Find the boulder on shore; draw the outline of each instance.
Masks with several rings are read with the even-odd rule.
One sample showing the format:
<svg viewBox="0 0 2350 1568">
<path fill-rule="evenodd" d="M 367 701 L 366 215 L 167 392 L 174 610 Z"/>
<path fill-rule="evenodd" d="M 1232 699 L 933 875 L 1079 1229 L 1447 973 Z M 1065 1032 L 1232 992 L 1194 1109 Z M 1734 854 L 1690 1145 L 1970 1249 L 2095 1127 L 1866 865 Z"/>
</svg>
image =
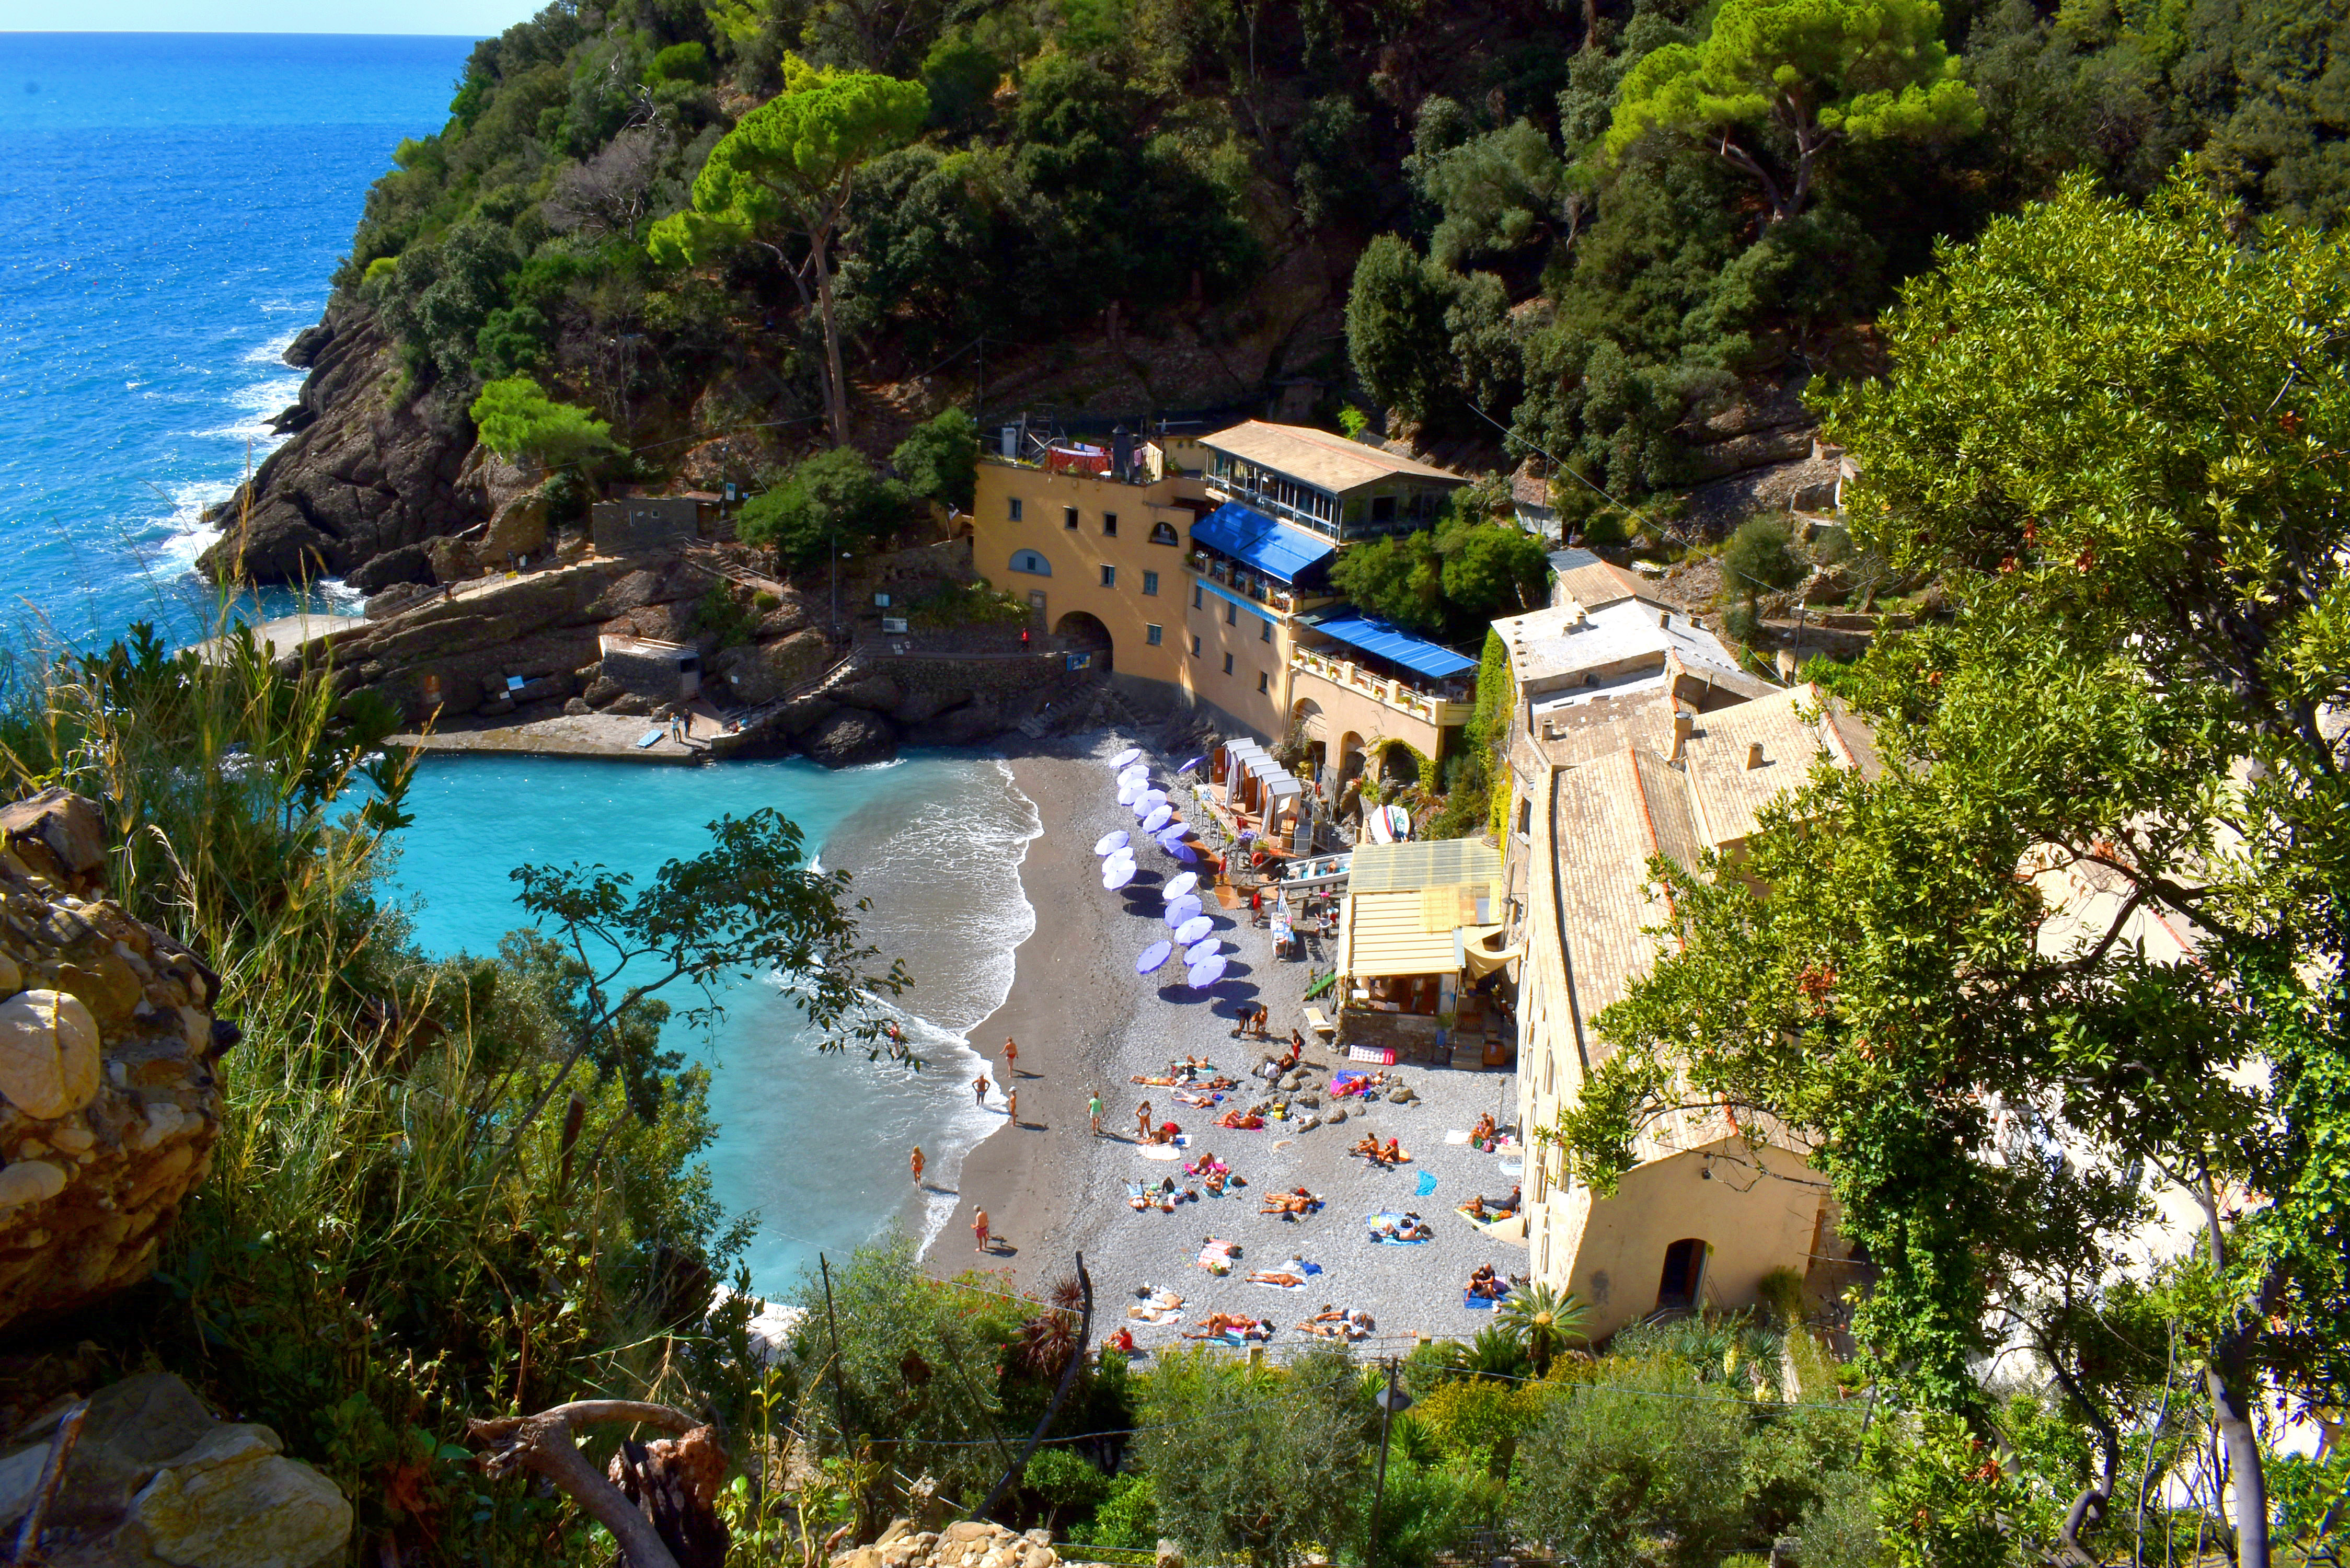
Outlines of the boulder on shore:
<svg viewBox="0 0 2350 1568">
<path fill-rule="evenodd" d="M 802 753 L 825 767 L 837 769 L 891 761 L 897 755 L 898 741 L 894 727 L 878 714 L 857 709 L 840 709 L 797 739 Z"/>
</svg>

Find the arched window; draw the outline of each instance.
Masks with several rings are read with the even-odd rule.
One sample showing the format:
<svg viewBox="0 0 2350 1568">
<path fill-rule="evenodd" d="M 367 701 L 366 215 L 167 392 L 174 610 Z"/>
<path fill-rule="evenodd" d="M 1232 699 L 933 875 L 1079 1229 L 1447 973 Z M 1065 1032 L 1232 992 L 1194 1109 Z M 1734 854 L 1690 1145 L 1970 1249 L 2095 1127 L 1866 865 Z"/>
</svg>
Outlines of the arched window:
<svg viewBox="0 0 2350 1568">
<path fill-rule="evenodd" d="M 1053 575 L 1049 561 L 1039 553 L 1032 549 L 1023 549 L 1014 552 L 1010 561 L 1010 571 L 1049 577 Z"/>
<path fill-rule="evenodd" d="M 1170 524 L 1162 521 L 1154 523 L 1149 535 L 1149 542 L 1156 545 L 1176 545 L 1180 543 L 1176 531 Z"/>
</svg>

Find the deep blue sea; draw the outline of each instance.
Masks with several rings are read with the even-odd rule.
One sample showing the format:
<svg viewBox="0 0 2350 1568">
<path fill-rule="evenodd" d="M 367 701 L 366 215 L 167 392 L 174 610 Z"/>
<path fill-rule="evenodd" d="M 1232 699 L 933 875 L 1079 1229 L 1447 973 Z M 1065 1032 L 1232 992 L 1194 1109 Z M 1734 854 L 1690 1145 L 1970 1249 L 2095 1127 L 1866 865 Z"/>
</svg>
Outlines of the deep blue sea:
<svg viewBox="0 0 2350 1568">
<path fill-rule="evenodd" d="M 190 567 L 204 542 L 197 515 L 275 445 L 265 421 L 293 399 L 301 379 L 279 356 L 296 333 L 317 318 L 371 182 L 399 140 L 439 130 L 470 38 L 0 33 L 0 637 L 41 627 L 76 641 L 109 639 L 140 618 L 185 638 L 204 626 L 215 601 Z M 793 817 L 875 904 L 867 932 L 915 973 L 906 1027 L 934 1064 L 921 1075 L 814 1054 L 774 976 L 734 988 L 715 1035 L 671 1040 L 713 1064 L 721 1137 L 709 1157 L 721 1201 L 762 1221 L 749 1259 L 760 1287 L 780 1291 L 821 1247 L 840 1253 L 899 1218 L 927 1231 L 944 1220 L 962 1153 L 1002 1119 L 971 1106 L 966 1033 L 1000 1004 L 1011 983 L 1011 952 L 1034 924 L 1016 874 L 1036 815 L 997 762 L 936 754 L 839 775 L 792 762 L 701 769 L 507 758 L 430 761 L 421 772 L 392 890 L 413 908 L 419 938 L 433 952 L 489 951 L 519 919 L 507 871 L 525 862 L 601 862 L 641 876 L 699 847 L 711 818 L 773 805 Z M 934 1194 L 912 1199 L 905 1155 L 916 1141 L 930 1154 Z"/>
<path fill-rule="evenodd" d="M 265 421 L 292 400 L 300 379 L 279 357 L 296 331 L 317 319 L 371 183 L 401 138 L 437 131 L 473 40 L 454 37 L 0 33 L 0 625 L 34 613 L 67 636 L 110 635 L 137 617 L 192 631 L 210 602 L 188 567 L 203 542 L 196 516 L 274 446 Z"/>
</svg>

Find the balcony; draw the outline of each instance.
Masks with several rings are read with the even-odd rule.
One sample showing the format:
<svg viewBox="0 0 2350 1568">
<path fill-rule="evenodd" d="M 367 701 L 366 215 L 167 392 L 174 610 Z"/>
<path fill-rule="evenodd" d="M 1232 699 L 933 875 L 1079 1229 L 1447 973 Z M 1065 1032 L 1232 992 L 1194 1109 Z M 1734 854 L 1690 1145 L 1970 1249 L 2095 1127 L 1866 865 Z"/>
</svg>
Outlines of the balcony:
<svg viewBox="0 0 2350 1568">
<path fill-rule="evenodd" d="M 1351 660 L 1323 651 L 1300 648 L 1293 650 L 1290 662 L 1294 671 L 1326 681 L 1346 692 L 1367 699 L 1394 712 L 1406 715 L 1439 731 L 1465 724 L 1473 711 L 1473 702 L 1449 699 L 1444 693 L 1420 690 L 1399 679 L 1382 676 Z M 1293 688 L 1299 697 L 1315 694 L 1301 685 Z M 1435 755 L 1432 745 L 1420 749 Z"/>
<path fill-rule="evenodd" d="M 1272 579 L 1208 551 L 1193 548 L 1190 559 L 1191 567 L 1211 581 L 1230 588 L 1233 592 L 1284 614 L 1295 614 L 1304 601 L 1294 591 Z"/>
</svg>

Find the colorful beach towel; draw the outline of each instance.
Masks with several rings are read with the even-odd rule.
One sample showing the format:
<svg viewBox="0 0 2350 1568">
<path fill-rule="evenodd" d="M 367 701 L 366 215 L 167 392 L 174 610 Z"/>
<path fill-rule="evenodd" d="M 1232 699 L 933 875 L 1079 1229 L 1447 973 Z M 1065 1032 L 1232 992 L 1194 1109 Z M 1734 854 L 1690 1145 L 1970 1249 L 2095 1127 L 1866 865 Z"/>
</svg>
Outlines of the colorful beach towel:
<svg viewBox="0 0 2350 1568">
<path fill-rule="evenodd" d="M 1437 1179 L 1430 1172 L 1423 1170 L 1419 1173 L 1416 1187 L 1416 1192 L 1418 1196 L 1425 1197 L 1433 1194 L 1437 1189 Z"/>
</svg>

